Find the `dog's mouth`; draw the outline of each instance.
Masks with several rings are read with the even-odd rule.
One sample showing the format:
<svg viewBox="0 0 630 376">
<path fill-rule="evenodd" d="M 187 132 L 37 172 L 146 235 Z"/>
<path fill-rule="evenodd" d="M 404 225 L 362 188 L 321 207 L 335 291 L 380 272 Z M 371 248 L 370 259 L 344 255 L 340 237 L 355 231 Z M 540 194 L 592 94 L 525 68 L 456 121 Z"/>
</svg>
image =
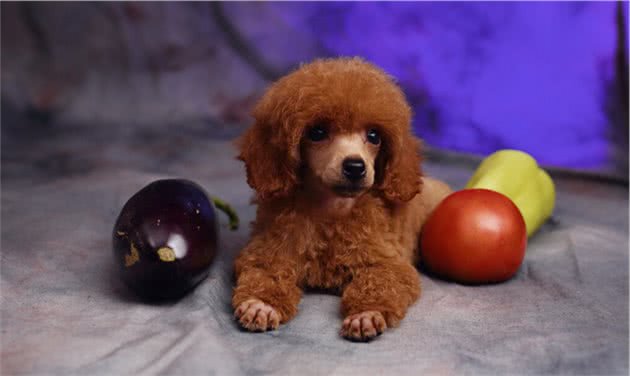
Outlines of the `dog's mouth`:
<svg viewBox="0 0 630 376">
<path fill-rule="evenodd" d="M 344 197 L 355 197 L 357 196 L 365 190 L 365 187 L 364 187 L 360 185 L 334 185 L 336 186 L 332 186 L 332 188 L 333 192 L 339 196 Z"/>
</svg>

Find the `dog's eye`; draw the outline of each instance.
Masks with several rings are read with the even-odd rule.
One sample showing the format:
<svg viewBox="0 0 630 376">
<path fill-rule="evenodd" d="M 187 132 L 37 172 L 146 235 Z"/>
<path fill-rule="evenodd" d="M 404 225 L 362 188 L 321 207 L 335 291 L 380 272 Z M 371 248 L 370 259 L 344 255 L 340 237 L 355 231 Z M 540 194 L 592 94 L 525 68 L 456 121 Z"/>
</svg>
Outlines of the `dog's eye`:
<svg viewBox="0 0 630 376">
<path fill-rule="evenodd" d="M 322 141 L 328 137 L 328 132 L 327 130 L 324 126 L 318 125 L 315 126 L 309 129 L 307 135 L 308 139 L 314 142 Z"/>
<path fill-rule="evenodd" d="M 375 145 L 381 144 L 380 143 L 381 140 L 379 132 L 375 129 L 369 129 L 367 132 L 367 140 L 371 143 Z"/>
</svg>

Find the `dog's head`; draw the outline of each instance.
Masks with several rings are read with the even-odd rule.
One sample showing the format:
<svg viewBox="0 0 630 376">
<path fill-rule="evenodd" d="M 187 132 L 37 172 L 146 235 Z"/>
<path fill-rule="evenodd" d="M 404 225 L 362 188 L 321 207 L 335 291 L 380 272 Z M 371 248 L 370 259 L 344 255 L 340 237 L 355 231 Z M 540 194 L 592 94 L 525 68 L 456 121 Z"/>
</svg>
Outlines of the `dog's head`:
<svg viewBox="0 0 630 376">
<path fill-rule="evenodd" d="M 273 84 L 258 103 L 253 112 L 255 123 L 239 140 L 240 158 L 245 162 L 249 184 L 257 193 L 258 199 L 262 201 L 291 195 L 304 184 L 316 184 L 342 197 L 354 197 L 374 188 L 390 201 L 408 201 L 419 192 L 421 181 L 419 145 L 410 128 L 411 110 L 401 90 L 386 73 L 365 61 L 355 58 L 319 60 L 302 67 Z"/>
</svg>

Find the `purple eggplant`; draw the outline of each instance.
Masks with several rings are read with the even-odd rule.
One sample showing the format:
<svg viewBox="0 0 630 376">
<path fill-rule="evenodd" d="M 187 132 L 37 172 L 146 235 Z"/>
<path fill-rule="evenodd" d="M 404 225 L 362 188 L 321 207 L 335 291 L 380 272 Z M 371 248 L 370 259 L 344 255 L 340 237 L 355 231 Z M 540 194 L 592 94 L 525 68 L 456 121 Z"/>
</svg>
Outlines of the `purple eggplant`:
<svg viewBox="0 0 630 376">
<path fill-rule="evenodd" d="M 115 224 L 112 235 L 114 258 L 123 281 L 140 297 L 152 300 L 175 299 L 182 297 L 205 278 L 216 255 L 219 235 L 219 222 L 213 201 L 199 185 L 191 181 L 179 179 L 166 179 L 152 182 L 134 195 L 126 202 Z M 216 200 L 222 210 L 228 210 L 232 225 L 236 225 L 237 218 L 234 212 L 220 201 Z"/>
</svg>

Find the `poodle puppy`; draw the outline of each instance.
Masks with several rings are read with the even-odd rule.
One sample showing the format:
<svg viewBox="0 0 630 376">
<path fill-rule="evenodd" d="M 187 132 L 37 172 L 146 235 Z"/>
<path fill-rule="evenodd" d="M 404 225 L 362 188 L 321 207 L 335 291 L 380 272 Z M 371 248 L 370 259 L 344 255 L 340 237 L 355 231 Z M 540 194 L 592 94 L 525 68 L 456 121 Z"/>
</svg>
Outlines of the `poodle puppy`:
<svg viewBox="0 0 630 376">
<path fill-rule="evenodd" d="M 420 295 L 420 280 L 417 270 L 419 235 L 427 215 L 451 190 L 445 183 L 421 175 L 420 142 L 414 137 L 410 126 L 411 110 L 401 90 L 388 75 L 373 65 L 358 58 L 320 59 L 300 67 L 271 86 L 254 109 L 255 124 L 238 140 L 239 157 L 245 164 L 248 183 L 256 192 L 257 216 L 252 228 L 252 237 L 235 261 L 236 282 L 232 302 L 236 318 L 242 327 L 253 332 L 275 329 L 295 316 L 303 290 L 312 288 L 329 290 L 341 294 L 342 336 L 351 340 L 366 341 L 397 325 Z"/>
</svg>

